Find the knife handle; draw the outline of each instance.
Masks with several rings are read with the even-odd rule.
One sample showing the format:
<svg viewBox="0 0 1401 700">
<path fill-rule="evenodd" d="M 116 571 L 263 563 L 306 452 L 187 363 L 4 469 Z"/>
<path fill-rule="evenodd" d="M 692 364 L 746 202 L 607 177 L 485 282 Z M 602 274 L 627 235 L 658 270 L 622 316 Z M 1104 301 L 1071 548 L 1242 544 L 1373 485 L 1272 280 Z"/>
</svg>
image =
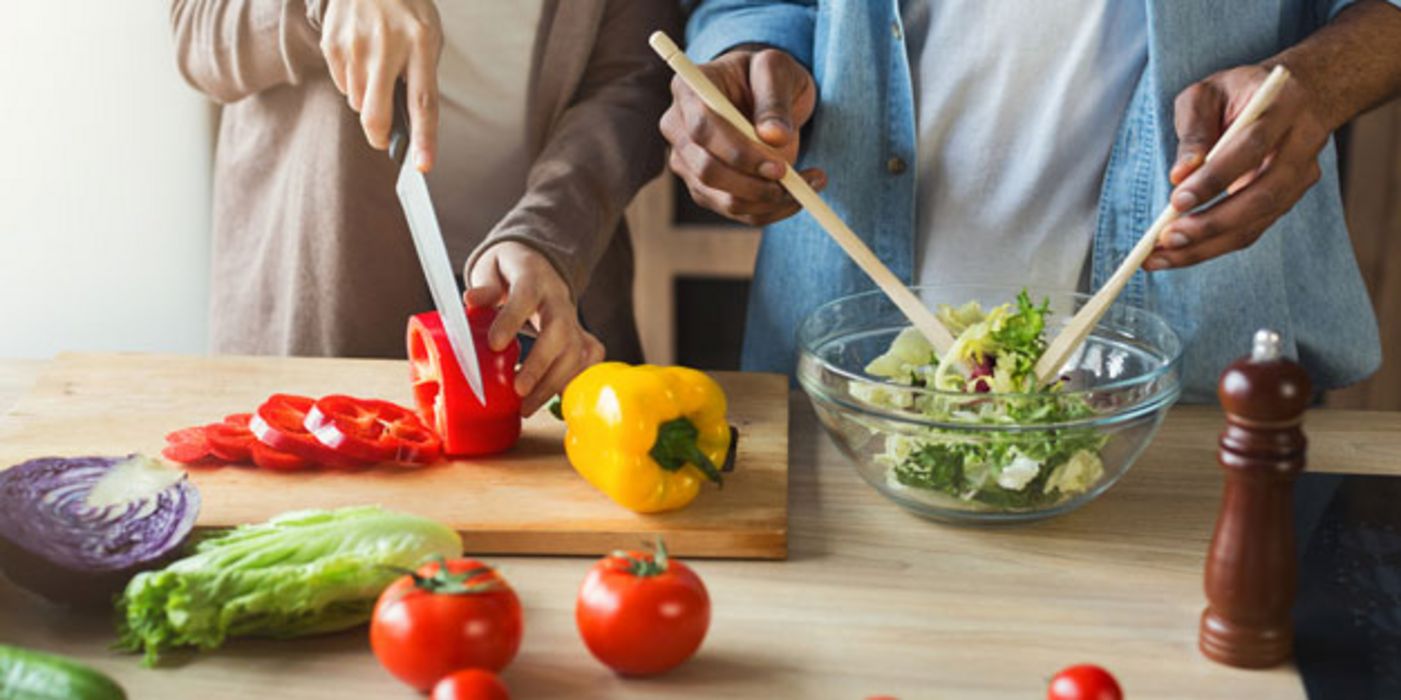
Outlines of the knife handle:
<svg viewBox="0 0 1401 700">
<path fill-rule="evenodd" d="M 406 83 L 401 79 L 396 80 L 393 115 L 388 152 L 390 158 L 400 165 L 404 163 L 410 143 L 410 131 Z"/>
</svg>

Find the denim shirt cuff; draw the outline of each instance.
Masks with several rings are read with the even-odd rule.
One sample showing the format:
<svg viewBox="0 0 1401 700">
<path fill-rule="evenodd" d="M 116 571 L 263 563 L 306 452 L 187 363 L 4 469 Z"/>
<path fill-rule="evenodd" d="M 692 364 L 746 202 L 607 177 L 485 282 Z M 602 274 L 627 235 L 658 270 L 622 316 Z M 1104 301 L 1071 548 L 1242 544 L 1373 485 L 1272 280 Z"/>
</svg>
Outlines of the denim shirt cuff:
<svg viewBox="0 0 1401 700">
<path fill-rule="evenodd" d="M 1329 4 L 1327 17 L 1328 21 L 1332 21 L 1336 16 L 1340 12 L 1348 6 L 1354 3 L 1357 0 L 1330 0 Z M 1401 10 L 1401 0 L 1385 0 L 1385 1 Z"/>
<path fill-rule="evenodd" d="M 767 45 L 785 51 L 811 71 L 813 59 L 814 27 L 814 15 L 812 8 L 793 5 L 778 5 L 769 7 L 737 9 L 693 19 L 689 27 L 687 53 L 692 60 L 700 63 L 712 60 L 735 46 L 754 43 Z"/>
</svg>

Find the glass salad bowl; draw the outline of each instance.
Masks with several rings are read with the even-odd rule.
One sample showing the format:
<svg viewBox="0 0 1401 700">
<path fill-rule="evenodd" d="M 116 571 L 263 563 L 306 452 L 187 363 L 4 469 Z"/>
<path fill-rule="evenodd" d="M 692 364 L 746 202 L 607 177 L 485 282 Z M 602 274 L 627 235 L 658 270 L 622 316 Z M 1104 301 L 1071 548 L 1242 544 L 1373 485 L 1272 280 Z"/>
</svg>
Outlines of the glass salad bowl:
<svg viewBox="0 0 1401 700">
<path fill-rule="evenodd" d="M 820 421 L 866 482 L 895 503 L 921 516 L 944 521 L 979 523 L 1027 521 L 1066 513 L 1098 497 L 1119 479 L 1148 445 L 1180 391 L 1181 342 L 1165 320 L 1152 313 L 1120 303 L 1113 305 L 1074 356 L 1064 366 L 1054 388 L 1043 391 L 1007 391 L 1006 374 L 1017 358 L 1009 351 L 1000 370 L 987 354 L 942 366 L 894 304 L 878 290 L 836 299 L 819 307 L 799 325 L 797 378 L 811 400 Z M 1016 313 L 1019 288 L 960 285 L 912 287 L 930 309 L 937 309 L 958 339 L 951 357 L 957 357 L 981 339 L 1011 332 L 1007 314 Z M 1089 296 L 1081 294 L 1027 290 L 1044 324 L 1039 343 L 1049 342 Z M 1003 304 L 1012 305 L 984 318 L 992 324 L 960 332 L 959 317 L 967 321 Z M 1035 386 L 1021 363 L 1025 385 Z M 967 317 L 970 301 L 981 307 Z"/>
</svg>

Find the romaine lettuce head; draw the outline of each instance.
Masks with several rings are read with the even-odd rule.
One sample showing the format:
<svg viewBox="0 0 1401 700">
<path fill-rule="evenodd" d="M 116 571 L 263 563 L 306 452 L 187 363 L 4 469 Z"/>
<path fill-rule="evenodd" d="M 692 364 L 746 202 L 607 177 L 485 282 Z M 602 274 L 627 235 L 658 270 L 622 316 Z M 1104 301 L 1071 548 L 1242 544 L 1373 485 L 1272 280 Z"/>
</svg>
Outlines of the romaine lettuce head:
<svg viewBox="0 0 1401 700">
<path fill-rule="evenodd" d="M 435 521 L 372 507 L 355 507 L 329 511 L 313 510 L 288 513 L 261 524 L 242 526 L 207 538 L 197 544 L 193 553 L 161 570 L 139 574 L 128 585 L 118 602 L 120 649 L 145 651 L 145 663 L 153 664 L 162 650 L 185 646 L 213 649 L 230 636 L 292 637 L 341 630 L 367 621 L 378 594 L 399 575 L 391 567 L 412 568 L 436 556 L 451 557 L 461 553 L 461 540 L 453 530 Z"/>
</svg>

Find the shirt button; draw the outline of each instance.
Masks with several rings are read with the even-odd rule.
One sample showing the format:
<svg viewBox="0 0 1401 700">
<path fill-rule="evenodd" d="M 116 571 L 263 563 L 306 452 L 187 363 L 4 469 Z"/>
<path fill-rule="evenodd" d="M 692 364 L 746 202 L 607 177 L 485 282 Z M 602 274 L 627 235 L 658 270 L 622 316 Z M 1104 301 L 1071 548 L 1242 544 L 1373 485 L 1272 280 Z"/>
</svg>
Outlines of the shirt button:
<svg viewBox="0 0 1401 700">
<path fill-rule="evenodd" d="M 887 170 L 892 174 L 899 175 L 906 171 L 907 164 L 903 159 L 898 157 L 892 157 L 887 162 Z"/>
<path fill-rule="evenodd" d="M 893 37 L 897 40 L 902 40 L 902 32 L 898 21 L 892 21 L 891 26 L 892 33 Z"/>
</svg>

